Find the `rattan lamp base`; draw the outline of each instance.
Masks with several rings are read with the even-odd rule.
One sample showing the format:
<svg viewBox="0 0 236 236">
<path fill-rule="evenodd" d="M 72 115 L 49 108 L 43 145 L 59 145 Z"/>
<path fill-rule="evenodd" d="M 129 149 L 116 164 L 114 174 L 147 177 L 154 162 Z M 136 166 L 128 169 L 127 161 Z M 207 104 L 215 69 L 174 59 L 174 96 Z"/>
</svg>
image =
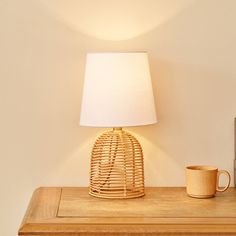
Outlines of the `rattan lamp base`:
<svg viewBox="0 0 236 236">
<path fill-rule="evenodd" d="M 104 198 L 123 199 L 140 197 L 144 195 L 144 180 L 143 157 L 142 148 L 138 141 L 134 136 L 120 128 L 114 128 L 113 130 L 103 133 L 96 141 L 92 150 L 90 178 L 90 195 L 97 197 Z"/>
</svg>

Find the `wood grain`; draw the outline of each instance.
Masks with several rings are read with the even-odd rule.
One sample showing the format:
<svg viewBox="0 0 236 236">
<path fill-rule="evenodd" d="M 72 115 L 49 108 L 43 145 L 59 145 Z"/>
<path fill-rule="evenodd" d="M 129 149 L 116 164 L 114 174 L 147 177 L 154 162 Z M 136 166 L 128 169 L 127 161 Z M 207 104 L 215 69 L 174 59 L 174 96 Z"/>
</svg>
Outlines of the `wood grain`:
<svg viewBox="0 0 236 236">
<path fill-rule="evenodd" d="M 88 196 L 87 192 L 77 188 L 63 188 L 58 214 L 59 217 L 88 217 L 112 217 L 125 218 L 130 217 L 144 218 L 178 217 L 182 218 L 197 217 L 236 217 L 236 203 L 234 193 L 234 191 L 229 192 L 226 196 L 218 194 L 217 197 L 209 199 L 194 199 L 187 196 L 185 191 L 181 188 L 146 188 L 146 195 L 142 198 L 138 198 L 130 200 L 120 200 L 98 199 Z"/>
<path fill-rule="evenodd" d="M 112 199 L 101 199 L 90 196 L 87 188 L 41 188 L 35 191 L 24 220 L 18 234 L 31 236 L 35 235 L 52 236 L 61 235 L 59 236 L 104 235 L 125 235 L 219 235 L 236 235 L 236 189 L 230 188 L 227 193 L 217 194 L 215 198 L 209 199 L 196 199 L 188 197 L 184 188 L 146 188 L 146 194 L 144 198 L 116 200 Z"/>
</svg>

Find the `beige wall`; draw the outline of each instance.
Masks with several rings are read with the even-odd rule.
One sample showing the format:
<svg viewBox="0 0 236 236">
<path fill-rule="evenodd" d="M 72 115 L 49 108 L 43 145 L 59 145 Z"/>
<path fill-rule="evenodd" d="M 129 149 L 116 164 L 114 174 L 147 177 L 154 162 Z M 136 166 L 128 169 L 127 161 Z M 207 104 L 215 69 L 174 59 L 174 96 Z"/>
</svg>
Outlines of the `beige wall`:
<svg viewBox="0 0 236 236">
<path fill-rule="evenodd" d="M 85 14 L 78 18 L 70 18 L 69 0 L 52 1 L 50 7 L 44 1 L 18 0 L 0 0 L 0 138 L 0 184 L 1 188 L 0 201 L 0 235 L 14 236 L 33 191 L 37 186 L 88 186 L 89 154 L 93 141 L 103 129 L 79 127 L 80 107 L 85 55 L 87 51 L 132 50 L 147 50 L 149 54 L 159 123 L 153 126 L 134 128 L 129 130 L 135 133 L 143 145 L 145 156 L 145 168 L 146 186 L 184 186 L 184 166 L 191 164 L 208 164 L 229 170 L 232 175 L 233 165 L 233 119 L 236 115 L 236 68 L 235 64 L 236 46 L 236 31 L 235 27 L 236 17 L 236 0 L 211 0 L 181 1 L 181 7 L 177 4 L 173 5 L 168 1 L 169 5 L 165 6 L 164 0 L 110 1 L 114 6 L 107 6 L 108 18 L 98 22 L 101 30 L 97 30 L 95 22 L 99 20 L 99 15 L 94 14 L 93 4 L 99 10 L 98 0 L 71 1 L 72 9 L 84 9 Z M 112 24 L 107 25 L 110 16 L 115 24 L 119 24 L 122 13 L 121 9 L 126 9 L 125 21 L 120 23 L 119 35 Z M 159 14 L 164 14 L 159 18 L 154 18 Z M 101 11 L 106 4 L 104 0 Z M 118 15 L 116 8 L 121 11 Z M 92 24 L 88 19 L 93 19 Z"/>
</svg>

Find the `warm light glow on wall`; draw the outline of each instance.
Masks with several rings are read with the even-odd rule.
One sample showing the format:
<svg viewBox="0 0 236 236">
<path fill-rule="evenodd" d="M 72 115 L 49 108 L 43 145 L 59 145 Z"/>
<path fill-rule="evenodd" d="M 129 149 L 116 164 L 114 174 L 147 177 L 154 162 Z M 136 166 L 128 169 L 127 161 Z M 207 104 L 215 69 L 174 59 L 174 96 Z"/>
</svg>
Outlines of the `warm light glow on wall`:
<svg viewBox="0 0 236 236">
<path fill-rule="evenodd" d="M 80 31 L 85 34 L 101 39 L 108 40 L 123 40 L 136 37 L 153 29 L 174 16 L 189 5 L 196 0 L 118 0 L 114 1 L 110 0 L 72 0 L 68 1 L 62 0 L 39 0 L 63 21 L 65 22 L 75 29 Z"/>
</svg>

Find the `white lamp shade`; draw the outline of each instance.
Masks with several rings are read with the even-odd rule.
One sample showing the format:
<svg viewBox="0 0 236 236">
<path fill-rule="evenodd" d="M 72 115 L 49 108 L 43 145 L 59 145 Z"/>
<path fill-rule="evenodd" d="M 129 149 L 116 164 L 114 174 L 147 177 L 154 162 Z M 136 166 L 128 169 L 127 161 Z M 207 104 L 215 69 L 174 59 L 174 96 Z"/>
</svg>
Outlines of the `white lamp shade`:
<svg viewBox="0 0 236 236">
<path fill-rule="evenodd" d="M 128 53 L 91 53 L 87 54 L 84 85 L 81 112 L 80 124 L 83 126 L 106 127 L 114 127 L 137 126 L 157 123 L 156 116 L 155 107 L 150 74 L 147 53 L 143 52 L 130 52 Z"/>
</svg>

